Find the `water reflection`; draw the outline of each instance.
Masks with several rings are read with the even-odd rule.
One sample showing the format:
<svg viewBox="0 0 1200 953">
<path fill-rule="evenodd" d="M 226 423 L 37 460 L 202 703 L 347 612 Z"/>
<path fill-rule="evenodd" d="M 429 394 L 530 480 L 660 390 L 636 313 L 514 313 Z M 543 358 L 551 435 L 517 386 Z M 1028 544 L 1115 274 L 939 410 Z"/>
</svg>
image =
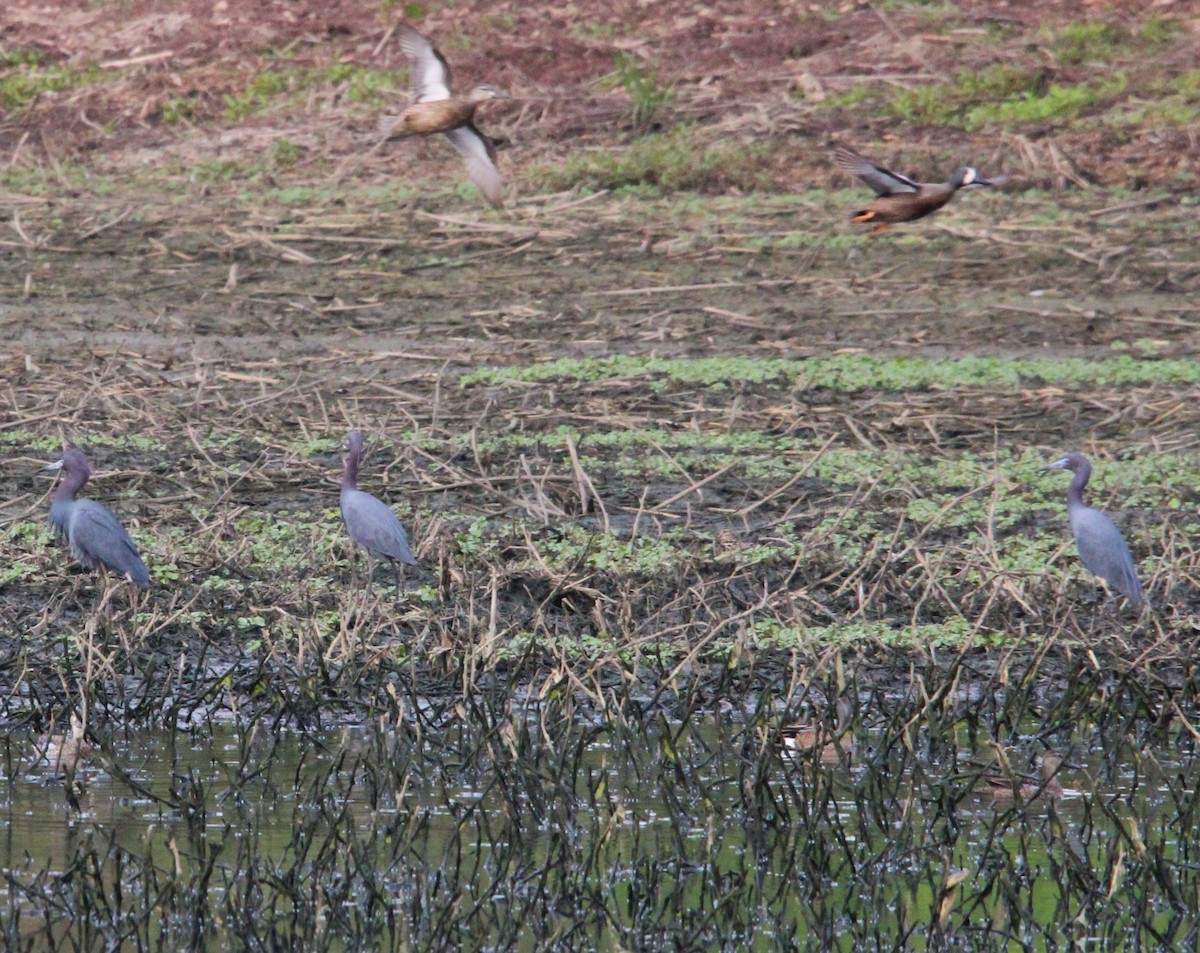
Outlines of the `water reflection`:
<svg viewBox="0 0 1200 953">
<path fill-rule="evenodd" d="M 1037 773 L 1039 745 L 1032 741 L 1008 752 L 1009 797 L 999 796 L 987 773 L 996 754 L 985 746 L 972 752 L 960 737 L 904 744 L 883 730 L 846 730 L 841 754 L 828 758 L 823 733 L 812 746 L 786 746 L 784 727 L 706 717 L 659 723 L 653 730 L 599 721 L 556 721 L 524 711 L 510 717 L 447 721 L 437 733 L 373 726 L 309 735 L 218 729 L 204 736 L 132 731 L 107 741 L 63 776 L 39 752 L 38 738 L 9 737 L 2 792 L 4 904 L 12 914 L 3 931 L 37 945 L 91 932 L 194 944 L 195 916 L 205 917 L 205 943 L 310 943 L 341 930 L 332 948 L 399 948 L 412 941 L 536 950 L 585 936 L 587 948 L 857 949 L 891 938 L 917 950 L 954 932 L 968 948 L 1006 938 L 1018 942 L 1195 935 L 1195 917 L 1180 899 L 1196 895 L 1190 836 L 1197 816 L 1190 762 L 1155 759 L 1133 746 L 1078 738 L 1052 779 L 1064 789 L 1051 798 L 1021 779 Z M 93 922 L 98 897 L 112 910 L 112 934 Z M 1071 926 L 1090 903 L 1097 909 L 1090 927 Z M 56 905 L 54 938 L 45 926 L 47 905 Z"/>
</svg>

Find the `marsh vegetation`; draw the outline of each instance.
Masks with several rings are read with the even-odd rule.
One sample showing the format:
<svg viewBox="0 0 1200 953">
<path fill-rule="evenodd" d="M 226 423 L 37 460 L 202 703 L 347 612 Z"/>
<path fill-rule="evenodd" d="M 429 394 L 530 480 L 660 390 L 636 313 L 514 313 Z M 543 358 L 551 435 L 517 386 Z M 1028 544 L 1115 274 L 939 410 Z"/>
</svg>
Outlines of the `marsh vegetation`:
<svg viewBox="0 0 1200 953">
<path fill-rule="evenodd" d="M 1195 807 L 1198 401 L 1194 170 L 1195 36 L 1168 19 L 1079 24 L 1047 4 L 1037 23 L 992 22 L 972 8 L 905 3 L 797 14 L 762 38 L 725 9 L 709 24 L 657 3 L 655 25 L 614 6 L 584 28 L 494 11 L 443 42 L 466 82 L 485 57 L 510 56 L 544 93 L 488 114 L 515 197 L 504 214 L 486 212 L 422 144 L 368 156 L 364 138 L 396 83 L 379 9 L 348 5 L 345 24 L 265 23 L 276 44 L 187 46 L 154 60 L 106 49 L 63 63 L 32 41 L 50 28 L 22 18 L 0 60 L 4 142 L 0 418 L 0 696 L 8 818 L 39 816 L 43 846 L 9 852 L 2 926 L 8 948 L 243 945 L 261 948 L 814 949 L 884 946 L 1043 949 L 1087 942 L 1155 946 L 1196 942 L 1189 832 Z M 903 134 L 878 157 L 906 171 L 950 171 L 962 157 L 1015 178 L 1007 190 L 968 196 L 919 226 L 869 238 L 844 221 L 863 193 L 832 171 L 827 151 L 850 130 L 856 146 Z M 70 438 L 84 447 L 95 471 L 88 489 L 130 527 L 155 584 L 139 598 L 73 566 L 46 525 L 50 481 L 37 472 Z M 397 601 L 382 569 L 372 590 L 356 585 L 337 507 L 341 443 L 354 426 L 369 436 L 360 482 L 402 516 L 421 564 Z M 1077 563 L 1061 483 L 1037 470 L 1073 448 L 1098 462 L 1088 501 L 1110 512 L 1129 541 L 1153 607 L 1141 614 L 1112 604 Z M 975 793 L 992 741 L 1025 773 L 1048 747 L 1067 754 L 1062 803 L 993 807 Z M 784 759 L 779 740 L 791 722 L 827 723 L 837 698 L 852 700 L 853 760 Z M 38 763 L 38 736 L 64 731 L 74 711 L 97 751 L 65 778 Z M 613 37 L 649 35 L 658 57 L 612 56 Z M 896 28 L 919 39 L 882 57 Z"/>
</svg>

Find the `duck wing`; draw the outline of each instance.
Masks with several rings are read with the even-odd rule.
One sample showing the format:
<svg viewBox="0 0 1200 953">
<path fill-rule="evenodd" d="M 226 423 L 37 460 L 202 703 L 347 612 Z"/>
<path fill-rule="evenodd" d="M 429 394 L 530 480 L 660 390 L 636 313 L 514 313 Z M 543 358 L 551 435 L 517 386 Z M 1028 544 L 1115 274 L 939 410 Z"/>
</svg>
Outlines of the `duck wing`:
<svg viewBox="0 0 1200 953">
<path fill-rule="evenodd" d="M 502 204 L 502 181 L 496 165 L 496 155 L 491 141 L 472 124 L 467 124 L 444 133 L 462 157 L 469 177 L 491 205 L 499 208 Z"/>
<path fill-rule="evenodd" d="M 911 179 L 878 165 L 849 149 L 842 147 L 836 150 L 835 160 L 839 168 L 859 178 L 873 189 L 880 196 L 902 193 L 916 193 L 921 185 Z"/>
<path fill-rule="evenodd" d="M 449 66 L 444 58 L 432 45 L 428 39 L 410 27 L 404 26 L 399 29 L 399 43 L 410 63 L 410 91 L 413 101 L 417 103 L 449 99 L 451 75 Z"/>
</svg>

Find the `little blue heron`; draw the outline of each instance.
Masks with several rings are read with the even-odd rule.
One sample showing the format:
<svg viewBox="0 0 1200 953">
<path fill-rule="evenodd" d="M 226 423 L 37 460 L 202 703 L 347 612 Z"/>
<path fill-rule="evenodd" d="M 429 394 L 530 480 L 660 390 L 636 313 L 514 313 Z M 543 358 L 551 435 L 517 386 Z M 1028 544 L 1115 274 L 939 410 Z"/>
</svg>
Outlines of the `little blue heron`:
<svg viewBox="0 0 1200 953">
<path fill-rule="evenodd" d="M 1074 475 L 1067 490 L 1068 515 L 1080 558 L 1085 567 L 1128 598 L 1131 604 L 1136 605 L 1142 601 L 1142 588 L 1130 550 L 1119 530 L 1107 515 L 1083 504 L 1083 491 L 1090 479 L 1092 468 L 1090 461 L 1081 453 L 1072 453 L 1042 469 L 1069 469 Z"/>
<path fill-rule="evenodd" d="M 61 470 L 61 479 L 52 496 L 49 521 L 60 539 L 65 539 L 73 556 L 86 568 L 106 567 L 129 579 L 139 587 L 147 588 L 151 585 L 150 575 L 131 537 L 114 514 L 106 507 L 92 500 L 75 498 L 89 480 L 90 471 L 85 455 L 77 448 L 71 447 L 64 450 L 61 459 L 46 466 L 47 470 Z"/>
<path fill-rule="evenodd" d="M 377 498 L 357 488 L 357 476 L 363 450 L 364 435 L 356 429 L 350 433 L 345 446 L 347 453 L 341 486 L 340 507 L 346 529 L 353 543 L 365 550 L 369 557 L 388 560 L 395 569 L 397 592 L 401 590 L 402 565 L 416 565 L 416 560 L 410 548 L 405 530 L 392 510 Z"/>
</svg>

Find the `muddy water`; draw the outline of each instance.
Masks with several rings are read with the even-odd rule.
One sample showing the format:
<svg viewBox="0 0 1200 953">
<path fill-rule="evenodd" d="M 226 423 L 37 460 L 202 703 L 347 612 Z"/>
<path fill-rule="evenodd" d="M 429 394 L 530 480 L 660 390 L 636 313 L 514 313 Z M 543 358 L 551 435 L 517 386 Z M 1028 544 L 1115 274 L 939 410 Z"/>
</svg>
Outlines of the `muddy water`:
<svg viewBox="0 0 1200 953">
<path fill-rule="evenodd" d="M 783 758 L 774 749 L 748 764 L 747 733 L 712 720 L 685 734 L 572 731 L 556 752 L 523 749 L 523 740 L 503 730 L 487 740 L 455 734 L 419 745 L 387 731 L 361 729 L 268 741 L 228 729 L 200 738 L 151 732 L 131 734 L 78 763 L 70 780 L 39 758 L 37 738 L 10 738 L 1 805 L 4 932 L 36 947 L 70 937 L 129 935 L 166 938 L 202 928 L 205 948 L 242 948 L 261 928 L 276 941 L 337 949 L 431 947 L 447 941 L 474 948 L 660 948 L 677 942 L 726 949 L 855 948 L 908 933 L 914 949 L 956 929 L 982 948 L 1002 937 L 1030 942 L 1195 934 L 1194 916 L 1180 912 L 1189 877 L 1184 868 L 1195 806 L 1185 763 L 1159 759 L 1150 773 L 1138 752 L 1077 748 L 1060 776 L 1067 789 L 1061 799 L 1023 804 L 996 800 L 975 785 L 986 752 L 941 759 L 884 752 L 878 734 L 859 734 L 851 759 Z M 1012 755 L 1015 768 L 1027 768 L 1039 746 L 1031 742 Z M 1111 899 L 1080 919 L 1101 890 Z M 252 895 L 246 921 L 231 911 Z M 330 907 L 339 903 L 356 912 L 347 919 Z"/>
</svg>

